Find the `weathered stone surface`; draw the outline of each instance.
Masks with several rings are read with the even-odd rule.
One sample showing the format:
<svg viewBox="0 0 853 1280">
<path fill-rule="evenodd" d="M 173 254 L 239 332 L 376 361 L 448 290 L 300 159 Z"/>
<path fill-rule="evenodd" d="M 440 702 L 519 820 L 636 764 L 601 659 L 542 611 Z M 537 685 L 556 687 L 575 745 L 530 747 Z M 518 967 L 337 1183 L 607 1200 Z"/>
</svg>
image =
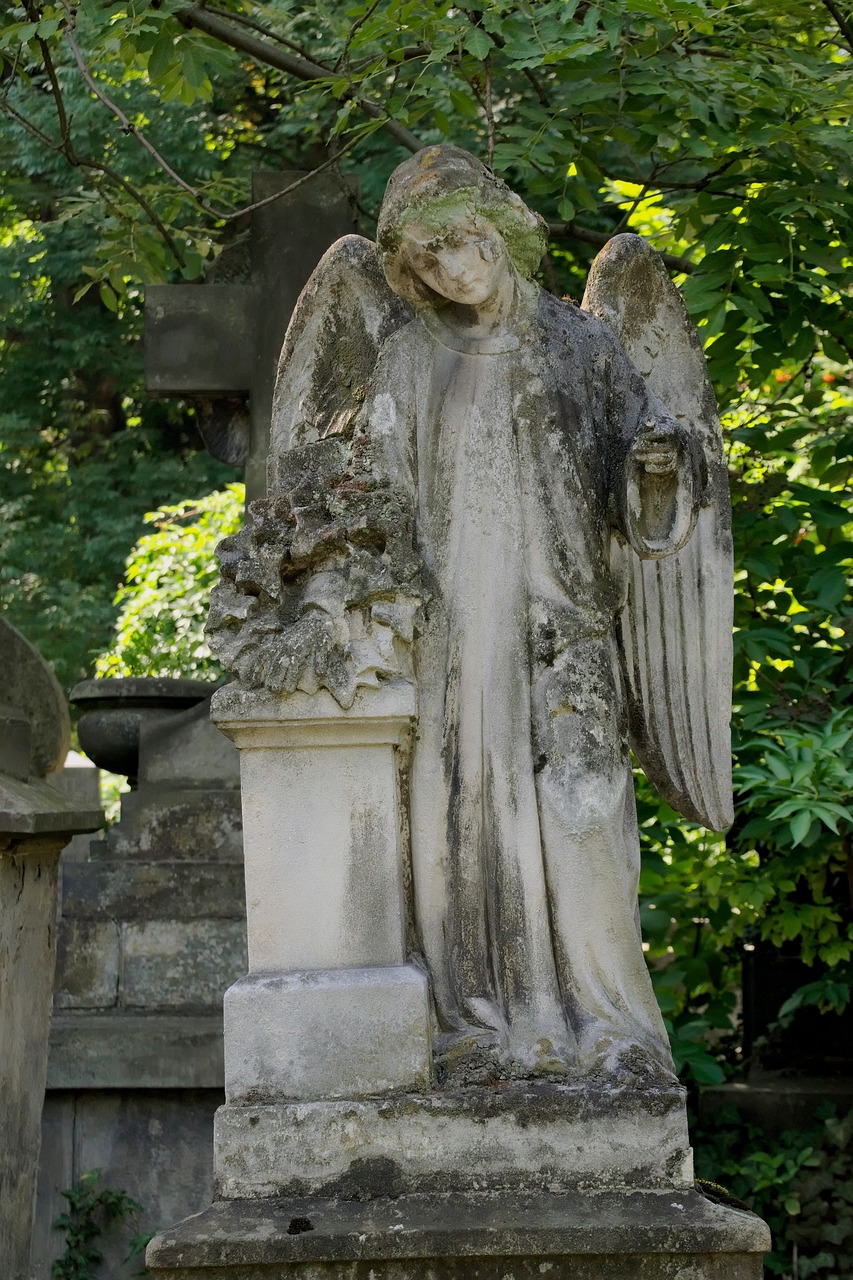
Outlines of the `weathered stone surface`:
<svg viewBox="0 0 853 1280">
<path fill-rule="evenodd" d="M 224 1000 L 225 1086 L 229 1104 L 272 1101 L 284 1098 L 352 1098 L 429 1087 L 432 1063 L 429 1029 L 429 1001 L 426 974 L 411 965 L 250 974 L 229 988 Z"/>
<path fill-rule="evenodd" d="M 27 774 L 40 778 L 62 767 L 70 746 L 70 721 L 64 696 L 52 670 L 35 648 L 20 632 L 4 619 L 0 617 L 0 668 L 3 672 L 2 705 L 22 715 L 30 727 L 30 756 Z"/>
<path fill-rule="evenodd" d="M 80 809 L 98 808 L 100 804 L 100 782 L 99 771 L 92 761 L 72 749 L 67 755 L 62 769 L 50 775 L 49 782 L 68 799 L 75 802 Z"/>
<path fill-rule="evenodd" d="M 55 1013 L 51 1026 L 47 1086 L 50 1090 L 130 1090 L 221 1089 L 224 1074 L 221 1012 L 200 1015 L 151 1013 Z M 205 1149 L 209 1152 L 211 1136 L 205 1135 Z"/>
<path fill-rule="evenodd" d="M 818 1118 L 828 1105 L 833 1106 L 840 1115 L 848 1114 L 853 1106 L 853 1078 L 841 1076 L 810 1077 L 781 1070 L 769 1072 L 753 1072 L 748 1080 L 703 1088 L 700 1098 L 700 1115 L 707 1126 L 735 1107 L 745 1121 L 758 1126 L 769 1134 L 781 1134 L 787 1130 L 804 1131 L 814 1128 Z"/>
<path fill-rule="evenodd" d="M 289 486 L 287 492 L 251 502 L 244 527 L 218 547 L 223 580 L 214 592 L 206 630 L 211 647 L 226 667 L 237 675 L 243 690 L 262 689 L 281 694 L 328 689 L 343 708 L 350 707 L 359 687 L 375 688 L 381 681 L 412 678 L 411 642 L 418 625 L 420 606 L 420 567 L 412 545 L 412 503 L 403 495 L 376 484 L 355 449 L 347 454 L 335 440 L 308 444 L 279 467 L 280 482 Z"/>
<path fill-rule="evenodd" d="M 50 1280 L 52 1262 L 63 1254 L 65 1245 L 64 1233 L 53 1229 L 52 1225 L 56 1218 L 67 1209 L 67 1202 L 60 1192 L 71 1187 L 74 1181 L 73 1161 L 74 1099 L 69 1096 L 56 1098 L 47 1093 L 42 1114 L 41 1133 L 41 1147 L 32 1240 L 30 1252 L 28 1280 Z"/>
<path fill-rule="evenodd" d="M 462 1196 L 409 1196 L 368 1201 L 316 1200 L 224 1201 L 155 1238 L 145 1257 L 154 1277 L 166 1272 L 176 1280 L 328 1280 L 369 1280 L 535 1280 L 544 1275 L 574 1280 L 761 1280 L 763 1253 L 770 1245 L 768 1228 L 753 1215 L 713 1205 L 692 1189 L 680 1192 L 639 1190 L 629 1193 L 472 1193 Z"/>
<path fill-rule="evenodd" d="M 678 421 L 688 424 L 693 438 L 701 443 L 707 481 L 694 532 L 682 549 L 662 559 L 643 560 L 620 548 L 614 548 L 613 567 L 628 583 L 626 604 L 619 623 L 627 685 L 631 743 L 647 775 L 676 811 L 717 831 L 733 823 L 730 736 L 733 605 L 733 555 L 728 474 L 715 398 L 700 339 L 658 253 L 640 237 L 626 233 L 611 239 L 592 264 L 582 306 L 608 324 L 651 389 Z M 677 608 L 679 625 L 666 625 L 664 644 L 647 645 L 639 602 L 644 600 L 647 617 L 664 616 Z M 705 733 L 692 731 L 701 705 Z M 692 760 L 679 758 L 689 736 Z M 687 690 L 687 707 L 681 705 L 682 690 Z"/>
<path fill-rule="evenodd" d="M 57 902 L 57 866 L 63 839 L 28 840 L 13 853 L 0 851 L 0 1099 L 0 1275 L 9 1280 L 25 1280 L 40 1141 L 40 1116 L 43 1098 L 55 948 L 54 922 Z"/>
<path fill-rule="evenodd" d="M 175 1008 L 198 1009 L 217 1005 L 229 985 L 246 970 L 246 951 L 245 930 L 241 921 L 225 920 L 203 920 L 195 921 L 155 920 L 142 922 L 123 922 L 121 926 L 121 953 L 120 1003 L 126 1008 L 141 1007 L 153 1009 Z"/>
<path fill-rule="evenodd" d="M 0 705 L 0 773 L 24 781 L 30 774 L 31 740 L 31 725 L 24 714 L 10 707 Z"/>
<path fill-rule="evenodd" d="M 65 916 L 59 920 L 57 933 L 58 939 L 54 1004 L 57 1009 L 86 1008 L 108 1008 L 117 1005 L 119 994 L 120 962 L 120 930 L 117 921 L 74 919 Z"/>
<path fill-rule="evenodd" d="M 304 970 L 402 964 L 405 959 L 403 876 L 401 861 L 397 745 L 405 741 L 415 708 L 411 685 L 397 681 L 375 690 L 363 689 L 345 714 L 326 690 L 282 698 L 225 687 L 214 696 L 212 719 L 241 749 L 244 842 L 252 853 L 246 859 L 249 966 L 251 970 Z"/>
<path fill-rule="evenodd" d="M 507 1082 L 499 1086 L 371 1099 L 246 1106 L 225 1106 L 216 1114 L 215 1163 L 218 1194 L 226 1198 L 288 1194 L 355 1197 L 416 1191 L 459 1192 L 488 1189 L 549 1190 L 572 1188 L 690 1187 L 694 1181 L 682 1090 L 595 1090 L 541 1082 Z"/>
<path fill-rule="evenodd" d="M 245 529 L 221 547 L 222 583 L 213 594 L 210 640 L 243 689 L 287 696 L 327 691 L 345 712 L 361 687 L 405 676 L 414 651 L 419 709 L 409 774 L 410 900 L 416 947 L 431 978 L 439 1053 L 491 1054 L 496 1073 L 609 1076 L 615 1085 L 672 1078 L 671 1052 L 641 950 L 637 911 L 639 849 L 627 736 L 681 811 L 716 827 L 730 820 L 729 711 L 731 559 L 722 442 L 698 339 L 658 256 L 637 237 L 621 237 L 601 254 L 590 276 L 589 307 L 606 320 L 547 295 L 531 281 L 545 243 L 542 221 L 476 158 L 454 147 L 433 147 L 404 162 L 389 179 L 375 245 L 345 239 L 324 258 L 294 317 L 279 369 L 271 496 L 252 505 Z M 306 778 L 275 787 L 271 762 L 264 779 L 269 825 L 324 821 L 320 757 L 306 758 Z M 257 865 L 270 904 L 278 849 L 260 837 L 247 866 L 251 951 Z M 282 942 L 254 967 L 310 968 L 321 960 L 291 955 Z M 243 788 L 255 771 L 245 829 L 260 810 L 261 776 L 247 749 Z M 303 919 L 328 924 L 315 895 L 298 901 Z M 333 797 L 344 761 L 324 752 Z M 627 357 L 623 341 L 644 360 L 643 377 Z M 654 393 L 656 383 L 678 397 L 669 407 Z M 405 629 L 392 620 L 405 602 L 410 608 Z M 693 534 L 704 506 L 708 538 Z M 335 883 L 331 866 L 317 860 L 317 872 Z M 631 678 L 628 698 L 619 672 L 620 659 Z M 359 352 L 351 351 L 350 330 L 363 336 Z"/>
<path fill-rule="evenodd" d="M 210 694 L 204 701 L 166 721 L 143 730 L 140 737 L 139 781 L 142 788 L 161 787 L 165 792 L 192 788 L 209 792 L 229 789 L 239 791 L 240 775 L 238 750 L 210 723 Z"/>
<path fill-rule="evenodd" d="M 104 841 L 92 843 L 91 857 L 100 861 L 126 858 L 156 860 L 217 862 L 242 861 L 242 820 L 238 790 L 189 787 L 178 789 L 159 783 L 122 796 L 121 822 L 110 828 Z"/>
<path fill-rule="evenodd" d="M 105 1259 L 95 1268 L 98 1280 L 135 1280 L 142 1266 L 141 1259 L 126 1262 L 130 1241 L 136 1234 L 156 1230 L 160 1224 L 197 1211 L 209 1201 L 211 1192 L 210 1139 L 211 1116 L 222 1095 L 220 1090 L 135 1090 L 122 1093 L 65 1092 L 47 1095 L 44 1118 L 43 1158 L 40 1174 L 34 1245 L 27 1280 L 50 1280 L 52 1261 L 64 1253 L 63 1232 L 50 1229 L 54 1218 L 68 1207 L 60 1192 L 74 1185 L 81 1175 L 100 1168 L 104 1187 L 122 1188 L 141 1205 L 142 1212 L 108 1229 L 96 1242 Z"/>
<path fill-rule="evenodd" d="M 100 805 L 100 771 L 94 763 L 75 751 L 70 751 L 61 770 L 50 775 L 48 781 L 81 810 L 97 809 Z M 62 866 L 71 861 L 88 861 L 93 836 L 88 833 L 75 835 L 63 851 Z"/>
<path fill-rule="evenodd" d="M 43 1102 L 56 945 L 57 873 L 60 851 L 71 835 L 101 826 L 101 810 L 82 811 L 42 778 L 61 763 L 67 752 L 69 724 L 67 707 L 51 670 L 38 653 L 14 628 L 0 618 L 0 656 L 5 678 L 0 730 L 11 736 L 2 753 L 2 763 L 10 772 L 0 772 L 0 1100 L 0 1275 L 9 1280 L 26 1280 L 40 1139 L 40 1115 Z"/>
<path fill-rule="evenodd" d="M 71 702 L 80 709 L 78 736 L 87 755 L 103 768 L 128 776 L 135 786 L 138 773 L 141 735 L 145 730 L 170 719 L 179 711 L 203 700 L 213 689 L 209 681 L 155 677 L 91 678 L 75 685 L 70 694 Z"/>
<path fill-rule="evenodd" d="M 65 864 L 62 873 L 62 896 L 64 916 L 77 922 L 108 917 L 123 921 L 142 920 L 243 919 L 245 915 L 245 897 L 242 865 L 231 862 L 218 863 L 196 860 L 190 873 L 184 861 L 129 861 L 123 862 L 94 862 Z"/>
<path fill-rule="evenodd" d="M 214 695 L 211 714 L 241 750 L 250 977 L 229 994 L 225 1023 L 229 1093 L 215 1123 L 216 1205 L 151 1243 L 149 1265 L 178 1277 L 521 1277 L 550 1271 L 575 1280 L 758 1280 L 769 1232 L 756 1218 L 713 1207 L 694 1191 L 684 1101 L 641 947 L 638 909 L 639 845 L 628 739 L 679 811 L 714 828 L 730 820 L 729 743 L 731 552 L 722 442 L 698 340 L 658 257 L 636 237 L 620 237 L 591 272 L 588 312 L 544 293 L 532 280 L 544 246 L 544 223 L 473 155 L 446 146 L 423 149 L 391 175 L 378 222 L 376 247 L 346 239 L 328 253 L 298 305 L 279 366 L 270 498 L 251 503 L 246 528 L 220 548 L 222 576 L 208 619 L 212 646 L 238 682 Z M 390 969 L 408 961 L 429 976 L 434 1051 L 432 1089 L 398 1094 L 377 1079 L 375 1096 L 356 1096 L 375 1069 L 366 1001 L 360 1025 L 347 1026 L 347 1006 L 365 966 Z M 396 690 L 406 689 L 411 710 L 377 713 Z M 624 347 L 651 361 L 638 372 Z M 658 384 L 678 397 L 668 406 L 654 392 Z"/>
<path fill-rule="evenodd" d="M 103 824 L 103 812 L 98 808 L 80 809 L 70 802 L 46 780 L 32 777 L 26 780 L 0 773 L 0 837 L 55 835 L 62 837 L 63 844 L 76 833 L 98 830 Z"/>
</svg>

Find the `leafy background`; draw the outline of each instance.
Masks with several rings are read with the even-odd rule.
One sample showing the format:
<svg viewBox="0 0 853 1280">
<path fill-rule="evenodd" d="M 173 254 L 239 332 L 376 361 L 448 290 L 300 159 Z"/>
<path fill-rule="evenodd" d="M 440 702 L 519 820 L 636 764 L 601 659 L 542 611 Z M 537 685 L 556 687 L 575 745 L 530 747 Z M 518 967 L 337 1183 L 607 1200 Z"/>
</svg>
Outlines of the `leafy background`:
<svg viewBox="0 0 853 1280">
<path fill-rule="evenodd" d="M 84 0 L 76 6 L 26 1 L 0 18 L 0 312 L 0 605 L 50 658 L 66 687 L 89 673 L 199 673 L 209 668 L 199 629 L 215 540 L 239 518 L 238 476 L 200 451 L 190 405 L 148 399 L 142 390 L 141 317 L 145 283 L 200 280 L 222 249 L 246 242 L 251 171 L 320 167 L 355 186 L 358 224 L 370 236 L 388 173 L 417 145 L 450 140 L 488 160 L 551 224 L 543 286 L 579 298 L 590 260 L 612 233 L 632 228 L 663 252 L 701 334 L 719 400 L 732 480 L 736 558 L 736 676 L 733 730 L 739 817 L 725 841 L 681 821 L 637 778 L 644 849 L 642 916 L 649 962 L 681 1074 L 694 1092 L 749 1068 L 739 1028 L 742 959 L 772 951 L 805 963 L 805 980 L 776 1013 L 781 1027 L 819 1009 L 829 1019 L 848 1007 L 853 969 L 853 696 L 850 475 L 853 471 L 850 145 L 852 18 L 838 1 L 777 0 L 761 7 L 745 0 L 492 0 L 451 7 L 428 0 L 181 3 L 177 0 Z M 786 1187 L 774 1275 L 849 1276 L 849 1235 L 833 1241 L 825 1225 L 851 1181 L 833 1121 L 771 1150 L 745 1128 L 719 1126 L 706 1140 L 722 1175 L 748 1178 L 761 1206 L 764 1186 Z"/>
</svg>

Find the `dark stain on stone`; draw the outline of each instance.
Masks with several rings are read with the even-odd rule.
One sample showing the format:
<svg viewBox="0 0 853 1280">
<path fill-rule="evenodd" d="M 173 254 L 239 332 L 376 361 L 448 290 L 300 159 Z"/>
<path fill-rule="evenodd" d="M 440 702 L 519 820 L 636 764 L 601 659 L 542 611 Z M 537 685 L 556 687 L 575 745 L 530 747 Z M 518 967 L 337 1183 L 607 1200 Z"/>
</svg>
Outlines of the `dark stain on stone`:
<svg viewBox="0 0 853 1280">
<path fill-rule="evenodd" d="M 296 1235 L 315 1230 L 313 1224 L 309 1218 L 305 1217 L 295 1217 L 290 1220 L 287 1230 L 287 1235 Z"/>
<path fill-rule="evenodd" d="M 346 1200 L 366 1201 L 384 1197 L 394 1198 L 405 1190 L 403 1171 L 396 1162 L 386 1157 L 366 1157 L 353 1160 L 346 1172 L 322 1188 L 322 1195 L 336 1197 Z"/>
</svg>

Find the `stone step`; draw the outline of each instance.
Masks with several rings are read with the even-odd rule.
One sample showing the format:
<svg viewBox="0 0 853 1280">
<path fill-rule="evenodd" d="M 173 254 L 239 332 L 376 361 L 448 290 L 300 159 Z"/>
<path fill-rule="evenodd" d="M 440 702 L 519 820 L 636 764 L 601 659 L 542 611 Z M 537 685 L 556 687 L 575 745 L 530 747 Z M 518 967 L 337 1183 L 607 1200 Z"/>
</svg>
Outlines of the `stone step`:
<svg viewBox="0 0 853 1280">
<path fill-rule="evenodd" d="M 222 1201 L 153 1238 L 145 1260 L 156 1280 L 334 1280 L 369 1275 L 372 1280 L 539 1280 L 548 1274 L 563 1280 L 736 1280 L 761 1280 L 763 1254 L 770 1246 L 769 1228 L 754 1215 L 711 1203 L 695 1190 L 639 1190 L 634 1191 L 541 1193 L 503 1192 L 404 1196 L 371 1200 L 265 1199 Z"/>
</svg>

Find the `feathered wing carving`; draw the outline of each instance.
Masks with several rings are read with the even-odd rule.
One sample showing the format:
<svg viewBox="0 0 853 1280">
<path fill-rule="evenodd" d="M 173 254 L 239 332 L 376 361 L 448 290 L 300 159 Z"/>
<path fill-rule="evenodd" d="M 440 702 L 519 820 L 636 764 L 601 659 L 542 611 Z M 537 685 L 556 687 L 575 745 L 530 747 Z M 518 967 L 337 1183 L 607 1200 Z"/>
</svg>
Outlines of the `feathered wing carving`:
<svg viewBox="0 0 853 1280">
<path fill-rule="evenodd" d="M 362 406 L 381 345 L 394 330 L 411 320 L 411 311 L 386 282 L 374 243 L 355 234 L 338 239 L 324 255 L 300 296 L 291 319 L 280 356 L 272 410 L 269 476 L 271 493 L 277 491 L 280 463 L 291 448 L 336 435 L 344 435 Z"/>
<path fill-rule="evenodd" d="M 667 801 L 683 816 L 719 831 L 733 822 L 730 729 L 732 669 L 733 565 L 730 500 L 721 431 L 701 345 L 680 294 L 657 253 L 641 237 L 625 234 L 613 238 L 593 261 L 582 305 L 609 326 L 653 391 L 702 446 L 708 467 L 708 484 L 694 532 L 681 551 L 659 560 L 641 560 L 631 548 L 614 537 L 612 551 L 615 573 L 627 576 L 628 598 L 619 620 L 620 642 L 628 696 L 631 745 L 641 766 Z"/>
</svg>

